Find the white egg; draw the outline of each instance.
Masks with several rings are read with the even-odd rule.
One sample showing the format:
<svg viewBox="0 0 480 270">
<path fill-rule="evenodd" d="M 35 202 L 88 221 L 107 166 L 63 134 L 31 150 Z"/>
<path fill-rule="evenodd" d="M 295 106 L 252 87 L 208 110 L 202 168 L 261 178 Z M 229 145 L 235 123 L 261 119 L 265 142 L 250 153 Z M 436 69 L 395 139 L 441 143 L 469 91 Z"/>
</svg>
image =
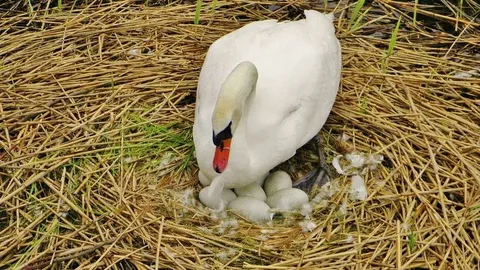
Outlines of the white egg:
<svg viewBox="0 0 480 270">
<path fill-rule="evenodd" d="M 237 197 L 235 193 L 230 189 L 224 189 L 221 194 L 221 196 L 222 200 L 225 202 L 225 205 L 228 205 L 228 203 Z"/>
<path fill-rule="evenodd" d="M 264 185 L 265 179 L 267 177 L 263 177 L 261 178 L 254 183 L 257 183 L 257 185 L 262 186 Z"/>
<path fill-rule="evenodd" d="M 273 214 L 269 212 L 270 208 L 266 203 L 258 199 L 251 197 L 237 197 L 228 204 L 228 209 L 229 209 L 253 222 L 266 222 L 272 220 Z"/>
<path fill-rule="evenodd" d="M 204 187 L 208 186 L 212 183 L 211 182 L 200 170 L 198 173 L 199 181 Z"/>
<path fill-rule="evenodd" d="M 266 197 L 266 195 L 264 191 L 261 186 L 256 183 L 253 183 L 244 187 L 236 188 L 234 190 L 238 197 L 252 197 L 258 199 L 262 201 L 265 201 Z"/>
<path fill-rule="evenodd" d="M 292 188 L 292 181 L 290 177 L 286 172 L 282 171 L 275 171 L 269 175 L 265 181 L 264 188 L 264 190 L 267 196 L 269 196 L 279 190 L 287 188 Z"/>
<path fill-rule="evenodd" d="M 223 210 L 228 203 L 237 197 L 233 191 L 229 189 L 224 189 L 220 194 L 220 196 L 214 196 L 208 197 L 208 191 L 210 187 L 208 186 L 207 186 L 200 191 L 199 196 L 200 201 L 206 206 L 210 208 L 219 210 Z"/>
<path fill-rule="evenodd" d="M 277 191 L 271 195 L 267 198 L 266 202 L 271 208 L 278 209 L 284 211 L 298 210 L 303 204 L 308 203 L 309 199 L 307 194 L 303 191 L 299 189 L 295 188 L 288 188 L 286 189 L 282 189 Z"/>
</svg>

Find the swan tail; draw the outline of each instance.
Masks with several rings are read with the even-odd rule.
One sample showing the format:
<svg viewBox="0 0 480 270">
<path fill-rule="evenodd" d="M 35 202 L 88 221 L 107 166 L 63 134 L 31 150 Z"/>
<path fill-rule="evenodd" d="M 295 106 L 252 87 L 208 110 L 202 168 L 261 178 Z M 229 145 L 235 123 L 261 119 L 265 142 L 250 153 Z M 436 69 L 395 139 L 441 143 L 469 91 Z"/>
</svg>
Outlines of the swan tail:
<svg viewBox="0 0 480 270">
<path fill-rule="evenodd" d="M 326 14 L 313 10 L 305 10 L 304 13 L 305 14 L 307 23 L 314 29 L 317 31 L 321 31 L 329 33 L 334 33 L 335 31 L 333 24 L 334 18 L 334 14 L 332 13 Z"/>
<path fill-rule="evenodd" d="M 326 17 L 332 22 L 333 22 L 335 17 L 333 12 L 331 13 L 325 14 Z"/>
<path fill-rule="evenodd" d="M 335 13 L 322 13 L 315 10 L 304 10 L 304 13 L 307 19 L 307 21 L 310 20 L 320 20 L 317 18 L 325 18 L 329 20 L 331 22 L 333 22 L 335 17 L 334 14 Z"/>
</svg>

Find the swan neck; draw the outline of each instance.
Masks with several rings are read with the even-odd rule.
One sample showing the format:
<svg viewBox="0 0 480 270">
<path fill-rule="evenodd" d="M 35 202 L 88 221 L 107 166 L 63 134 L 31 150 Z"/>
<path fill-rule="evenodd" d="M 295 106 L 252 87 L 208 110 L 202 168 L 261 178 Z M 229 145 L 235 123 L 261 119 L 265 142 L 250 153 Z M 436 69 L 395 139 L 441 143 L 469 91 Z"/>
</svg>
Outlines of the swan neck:
<svg viewBox="0 0 480 270">
<path fill-rule="evenodd" d="M 213 126 L 214 130 L 222 130 L 223 126 L 227 124 L 225 120 L 232 121 L 232 131 L 235 129 L 244 113 L 248 108 L 253 98 L 258 78 L 257 68 L 251 62 L 242 62 L 231 72 L 223 84 L 218 96 L 213 118 Z"/>
</svg>

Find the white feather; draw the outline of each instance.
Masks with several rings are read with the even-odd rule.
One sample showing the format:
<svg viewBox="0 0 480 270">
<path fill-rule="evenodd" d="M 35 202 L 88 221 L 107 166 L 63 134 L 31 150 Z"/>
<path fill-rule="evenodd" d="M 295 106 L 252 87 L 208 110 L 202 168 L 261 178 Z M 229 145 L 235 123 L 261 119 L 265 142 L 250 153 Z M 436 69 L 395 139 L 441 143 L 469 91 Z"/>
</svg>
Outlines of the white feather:
<svg viewBox="0 0 480 270">
<path fill-rule="evenodd" d="M 254 22 L 222 37 L 211 45 L 202 68 L 198 85 L 194 128 L 193 133 L 198 164 L 201 171 L 207 179 L 201 182 L 211 182 L 210 196 L 214 196 L 224 188 L 233 188 L 240 187 L 263 180 L 271 169 L 293 156 L 297 150 L 317 134 L 326 121 L 335 100 L 339 86 L 341 67 L 341 49 L 335 33 L 331 15 L 325 15 L 315 11 L 306 10 L 306 20 L 278 23 L 274 20 Z M 248 109 L 245 109 L 233 135 L 227 168 L 220 174 L 215 172 L 212 165 L 215 148 L 212 139 L 212 116 L 222 84 L 233 69 L 243 61 L 251 61 L 258 70 L 258 78 L 255 95 Z"/>
</svg>

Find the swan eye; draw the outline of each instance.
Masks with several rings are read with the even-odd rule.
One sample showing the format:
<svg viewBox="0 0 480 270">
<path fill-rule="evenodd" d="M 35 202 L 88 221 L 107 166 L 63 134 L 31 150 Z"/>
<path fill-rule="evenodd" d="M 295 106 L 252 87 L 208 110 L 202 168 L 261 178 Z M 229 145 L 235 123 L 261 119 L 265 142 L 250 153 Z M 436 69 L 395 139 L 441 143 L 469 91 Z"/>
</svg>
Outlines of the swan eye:
<svg viewBox="0 0 480 270">
<path fill-rule="evenodd" d="M 233 138 L 232 137 L 231 127 L 232 123 L 231 120 L 227 127 L 216 135 L 215 136 L 215 131 L 213 131 L 213 142 L 215 146 L 220 146 L 223 140 L 229 139 Z"/>
</svg>

